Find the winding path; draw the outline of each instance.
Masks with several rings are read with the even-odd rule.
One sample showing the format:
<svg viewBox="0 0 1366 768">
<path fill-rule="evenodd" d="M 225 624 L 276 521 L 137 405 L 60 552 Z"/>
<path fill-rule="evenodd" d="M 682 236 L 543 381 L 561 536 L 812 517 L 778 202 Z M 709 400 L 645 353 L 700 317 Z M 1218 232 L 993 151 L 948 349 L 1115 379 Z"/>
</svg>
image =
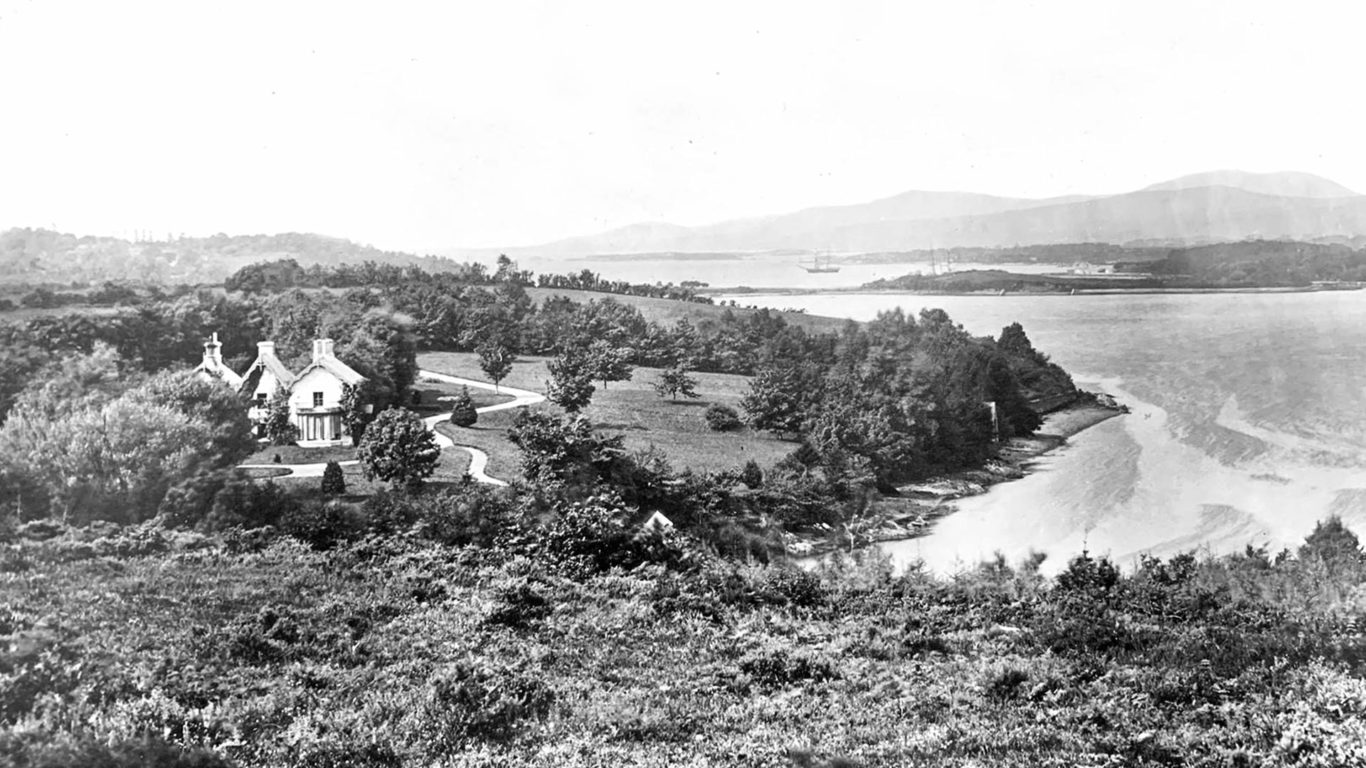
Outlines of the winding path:
<svg viewBox="0 0 1366 768">
<path fill-rule="evenodd" d="M 481 414 L 523 407 L 542 402 L 546 399 L 541 393 L 504 386 L 500 387 L 484 382 L 420 369 L 418 378 L 497 392 L 514 396 L 512 401 L 477 408 L 476 412 Z M 476 447 L 458 444 L 435 429 L 438 423 L 448 420 L 450 414 L 439 414 L 422 419 L 425 425 L 431 430 L 438 446 L 443 448 L 450 447 L 466 451 L 470 456 L 469 474 L 476 481 L 492 485 L 505 486 L 506 482 L 486 474 L 489 457 L 485 452 Z M 308 478 L 321 477 L 327 463 L 307 463 L 303 464 L 250 464 L 238 465 L 242 469 L 284 469 L 290 471 L 285 476 Z M 342 466 L 358 465 L 358 459 L 338 462 Z"/>
</svg>

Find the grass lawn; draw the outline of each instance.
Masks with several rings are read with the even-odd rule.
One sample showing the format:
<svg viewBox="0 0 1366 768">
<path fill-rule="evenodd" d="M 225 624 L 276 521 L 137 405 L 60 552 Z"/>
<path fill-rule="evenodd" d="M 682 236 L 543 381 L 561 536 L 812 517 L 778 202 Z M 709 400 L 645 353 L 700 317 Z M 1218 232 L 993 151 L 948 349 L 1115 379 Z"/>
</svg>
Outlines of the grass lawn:
<svg viewBox="0 0 1366 768">
<path fill-rule="evenodd" d="M 356 459 L 356 449 L 348 444 L 341 446 L 309 447 L 294 446 L 265 446 L 240 463 L 247 464 L 273 464 L 275 455 L 279 455 L 282 464 L 301 464 L 324 463 L 330 461 L 347 461 Z"/>
<path fill-rule="evenodd" d="M 605 390 L 600 383 L 585 415 L 606 432 L 624 435 L 627 448 L 640 451 L 654 446 L 663 453 L 677 470 L 712 471 L 735 468 L 752 458 L 762 466 L 770 465 L 792 451 L 796 445 L 746 428 L 736 432 L 718 433 L 710 430 L 702 417 L 707 405 L 717 402 L 739 408 L 739 401 L 748 390 L 748 377 L 726 374 L 697 373 L 699 400 L 673 402 L 658 397 L 652 388 L 659 375 L 658 369 L 637 368 L 631 381 L 612 383 Z M 516 415 L 514 410 L 482 415 L 474 428 L 461 429 L 442 424 L 439 429 L 458 443 L 476 446 L 490 454 L 489 475 L 509 480 L 520 476 L 520 452 L 505 436 Z M 480 379 L 477 355 L 470 353 L 426 353 L 419 355 L 419 366 L 425 370 Z M 503 383 L 518 388 L 544 392 L 549 375 L 543 357 L 520 357 Z M 555 405 L 545 403 L 533 407 L 552 412 L 560 412 Z"/>
<path fill-rule="evenodd" d="M 425 482 L 429 488 L 438 488 L 460 482 L 469 465 L 469 453 L 451 448 L 442 449 L 436 472 Z M 342 466 L 348 499 L 359 500 L 383 489 L 388 488 L 388 484 L 377 480 L 366 480 L 359 465 Z M 285 487 L 296 487 L 317 491 L 321 486 L 321 477 L 279 477 L 274 480 Z"/>
<path fill-rule="evenodd" d="M 419 380 L 414 385 L 411 391 L 419 397 L 417 401 L 408 403 L 410 408 L 425 416 L 430 416 L 440 412 L 449 412 L 452 401 L 441 399 L 455 396 L 462 389 L 461 385 L 442 382 Z M 479 408 L 512 400 L 513 396 L 471 387 L 468 391 L 475 408 Z M 465 376 L 468 378 L 483 379 L 481 372 L 474 376 Z"/>
</svg>

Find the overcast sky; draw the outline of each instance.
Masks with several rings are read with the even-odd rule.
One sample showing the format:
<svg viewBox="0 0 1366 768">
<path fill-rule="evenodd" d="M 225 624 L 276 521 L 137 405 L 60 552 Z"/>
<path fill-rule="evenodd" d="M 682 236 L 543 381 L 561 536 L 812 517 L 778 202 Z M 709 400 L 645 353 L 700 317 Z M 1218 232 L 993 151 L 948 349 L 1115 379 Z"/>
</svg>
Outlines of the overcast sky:
<svg viewBox="0 0 1366 768">
<path fill-rule="evenodd" d="M 1362 20 L 1353 3 L 1179 2 L 690 2 L 253 3 L 0 1 L 0 226 L 52 226 L 80 234 L 320 232 L 398 250 L 532 244 L 643 221 L 696 224 L 828 204 L 860 202 L 912 189 L 959 190 L 1028 197 L 1125 191 L 1178 175 L 1220 168 L 1309 171 L 1366 191 Z"/>
</svg>

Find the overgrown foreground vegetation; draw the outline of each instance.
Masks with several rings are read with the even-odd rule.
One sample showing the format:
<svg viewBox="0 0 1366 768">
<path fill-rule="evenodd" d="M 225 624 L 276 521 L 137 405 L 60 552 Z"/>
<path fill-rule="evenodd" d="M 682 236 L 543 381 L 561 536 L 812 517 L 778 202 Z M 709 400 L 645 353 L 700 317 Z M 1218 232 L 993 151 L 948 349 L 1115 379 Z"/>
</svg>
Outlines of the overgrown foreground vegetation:
<svg viewBox="0 0 1366 768">
<path fill-rule="evenodd" d="M 1343 766 L 1366 762 L 1366 686 L 1361 677 L 1366 647 L 1358 625 L 1366 566 L 1356 538 L 1335 520 L 1321 526 L 1296 553 L 1144 561 L 1132 575 L 1083 554 L 1053 580 L 1038 575 L 1039 560 L 1013 568 L 999 561 L 949 579 L 893 574 L 882 562 L 841 563 L 818 572 L 716 559 L 677 534 L 640 534 L 606 497 L 583 498 L 542 524 L 517 523 L 532 502 L 475 486 L 441 496 L 380 495 L 357 515 L 288 536 L 269 528 L 207 535 L 159 528 L 94 526 L 74 531 L 40 520 L 7 531 L 0 572 L 0 760 L 17 766 L 786 765 L 1070 765 Z"/>
</svg>

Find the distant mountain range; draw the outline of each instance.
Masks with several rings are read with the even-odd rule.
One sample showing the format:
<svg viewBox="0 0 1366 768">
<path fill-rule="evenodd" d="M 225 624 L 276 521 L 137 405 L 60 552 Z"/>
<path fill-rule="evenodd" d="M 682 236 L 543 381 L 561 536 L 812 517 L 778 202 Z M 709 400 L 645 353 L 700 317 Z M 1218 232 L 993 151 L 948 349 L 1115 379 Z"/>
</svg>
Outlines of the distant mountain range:
<svg viewBox="0 0 1366 768">
<path fill-rule="evenodd" d="M 1090 243 L 1187 245 L 1255 239 L 1310 240 L 1366 237 L 1366 197 L 1330 180 L 1302 172 L 1258 173 L 1216 171 L 1182 177 L 1123 194 L 1030 199 L 957 192 L 912 191 L 862 204 L 810 208 L 787 214 L 734 220 L 691 228 L 664 223 L 645 223 L 531 247 L 498 249 L 516 257 L 575 257 L 628 253 L 752 252 L 791 250 L 850 252 L 904 251 L 956 247 L 1002 248 L 1053 243 Z M 449 250 L 445 256 L 475 256 L 485 251 Z"/>
</svg>

